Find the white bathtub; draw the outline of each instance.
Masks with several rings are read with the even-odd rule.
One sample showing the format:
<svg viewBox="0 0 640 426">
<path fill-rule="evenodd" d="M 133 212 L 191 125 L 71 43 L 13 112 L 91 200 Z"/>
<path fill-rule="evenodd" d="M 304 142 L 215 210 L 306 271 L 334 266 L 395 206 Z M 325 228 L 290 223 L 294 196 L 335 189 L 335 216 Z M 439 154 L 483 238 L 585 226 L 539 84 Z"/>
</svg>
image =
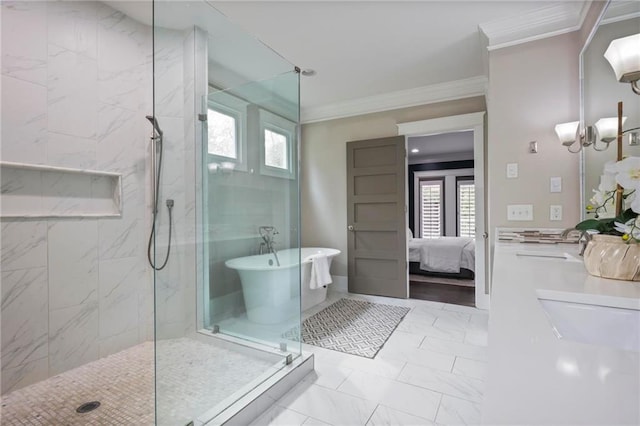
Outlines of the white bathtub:
<svg viewBox="0 0 640 426">
<path fill-rule="evenodd" d="M 326 297 L 327 288 L 311 290 L 309 285 L 311 266 L 310 256 L 320 253 L 326 253 L 330 267 L 332 258 L 338 255 L 340 251 L 335 249 L 311 247 L 300 249 L 300 258 L 298 249 L 290 249 L 279 251 L 277 255 L 281 266 L 276 265 L 274 254 L 257 255 L 231 259 L 224 263 L 227 267 L 238 271 L 240 277 L 247 314 L 251 321 L 262 324 L 276 324 L 284 321 L 299 313 L 300 305 L 298 300 L 301 296 L 303 311 L 314 305 L 323 301 Z M 298 286 L 298 264 L 301 259 L 301 292 Z"/>
</svg>

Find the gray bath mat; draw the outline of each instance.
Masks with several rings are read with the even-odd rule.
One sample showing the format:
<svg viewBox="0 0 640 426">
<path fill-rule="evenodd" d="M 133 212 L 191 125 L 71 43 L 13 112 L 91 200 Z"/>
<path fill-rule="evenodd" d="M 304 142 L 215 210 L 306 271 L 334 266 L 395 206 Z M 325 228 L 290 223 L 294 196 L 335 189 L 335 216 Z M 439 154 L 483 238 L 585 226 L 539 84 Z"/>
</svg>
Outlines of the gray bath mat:
<svg viewBox="0 0 640 426">
<path fill-rule="evenodd" d="M 343 298 L 305 320 L 302 325 L 302 341 L 306 343 L 328 349 L 369 358 L 374 358 L 378 352 L 410 309 L 410 308 L 387 305 Z M 290 330 L 284 337 L 293 338 L 297 337 L 296 330 Z"/>
</svg>

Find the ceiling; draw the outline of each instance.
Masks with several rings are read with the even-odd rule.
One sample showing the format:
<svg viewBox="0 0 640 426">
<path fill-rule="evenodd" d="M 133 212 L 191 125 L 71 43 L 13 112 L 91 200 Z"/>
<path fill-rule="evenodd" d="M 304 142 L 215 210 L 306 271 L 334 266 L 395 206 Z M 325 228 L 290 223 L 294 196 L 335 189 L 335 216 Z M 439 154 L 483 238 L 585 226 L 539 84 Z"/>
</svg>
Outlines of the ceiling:
<svg viewBox="0 0 640 426">
<path fill-rule="evenodd" d="M 458 132 L 454 132 L 415 137 L 408 138 L 407 148 L 409 160 L 424 158 L 437 158 L 444 155 L 461 154 L 469 154 L 473 159 L 474 144 L 473 131 L 462 131 Z M 414 152 L 417 148 L 418 152 Z"/>
<path fill-rule="evenodd" d="M 579 28 L 589 3 L 584 1 L 399 1 L 237 1 L 211 1 L 212 5 L 241 27 L 301 68 L 311 68 L 318 72 L 316 76 L 303 78 L 301 84 L 301 107 L 306 121 L 327 118 L 329 109 L 350 106 L 342 115 L 352 115 L 376 108 L 370 104 L 389 103 L 390 95 L 407 106 L 407 95 L 430 92 L 424 96 L 433 96 L 433 88 L 451 89 L 452 82 L 459 82 L 457 98 L 482 94 L 486 83 L 486 46 L 513 44 L 515 40 L 540 38 L 540 34 L 565 32 Z M 428 103 L 417 98 L 413 104 Z"/>
</svg>

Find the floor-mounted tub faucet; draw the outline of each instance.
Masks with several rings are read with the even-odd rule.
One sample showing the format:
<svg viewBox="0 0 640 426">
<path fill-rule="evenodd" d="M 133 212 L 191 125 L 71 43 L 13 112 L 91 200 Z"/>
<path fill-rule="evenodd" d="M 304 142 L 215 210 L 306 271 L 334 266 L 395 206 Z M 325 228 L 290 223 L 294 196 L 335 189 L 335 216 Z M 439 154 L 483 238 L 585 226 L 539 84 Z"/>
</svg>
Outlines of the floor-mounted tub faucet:
<svg viewBox="0 0 640 426">
<path fill-rule="evenodd" d="M 266 249 L 266 253 L 273 253 L 276 261 L 277 266 L 281 266 L 278 257 L 277 252 L 274 246 L 276 241 L 274 241 L 275 235 L 279 234 L 277 230 L 274 226 L 259 226 L 259 234 L 263 240 L 260 245 L 260 254 L 263 254 Z"/>
</svg>

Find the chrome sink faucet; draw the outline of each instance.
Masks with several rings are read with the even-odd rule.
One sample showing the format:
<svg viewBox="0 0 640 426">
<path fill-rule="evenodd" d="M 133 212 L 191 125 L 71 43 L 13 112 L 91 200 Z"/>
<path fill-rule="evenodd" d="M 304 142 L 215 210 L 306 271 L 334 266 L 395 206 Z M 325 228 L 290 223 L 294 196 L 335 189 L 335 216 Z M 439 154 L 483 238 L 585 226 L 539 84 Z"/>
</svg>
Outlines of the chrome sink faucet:
<svg viewBox="0 0 640 426">
<path fill-rule="evenodd" d="M 263 240 L 260 245 L 260 254 L 263 254 L 266 249 L 266 253 L 273 253 L 276 261 L 277 266 L 281 266 L 278 257 L 277 252 L 274 246 L 275 244 L 275 235 L 280 234 L 274 226 L 260 226 L 258 230 L 259 234 Z"/>
<path fill-rule="evenodd" d="M 577 241 L 579 246 L 579 256 L 583 256 L 588 243 L 592 239 L 592 235 L 589 231 L 583 230 L 579 230 L 575 228 L 568 228 L 561 233 L 561 237 L 566 241 L 570 233 L 575 232 L 579 233 L 580 235 Z"/>
</svg>

